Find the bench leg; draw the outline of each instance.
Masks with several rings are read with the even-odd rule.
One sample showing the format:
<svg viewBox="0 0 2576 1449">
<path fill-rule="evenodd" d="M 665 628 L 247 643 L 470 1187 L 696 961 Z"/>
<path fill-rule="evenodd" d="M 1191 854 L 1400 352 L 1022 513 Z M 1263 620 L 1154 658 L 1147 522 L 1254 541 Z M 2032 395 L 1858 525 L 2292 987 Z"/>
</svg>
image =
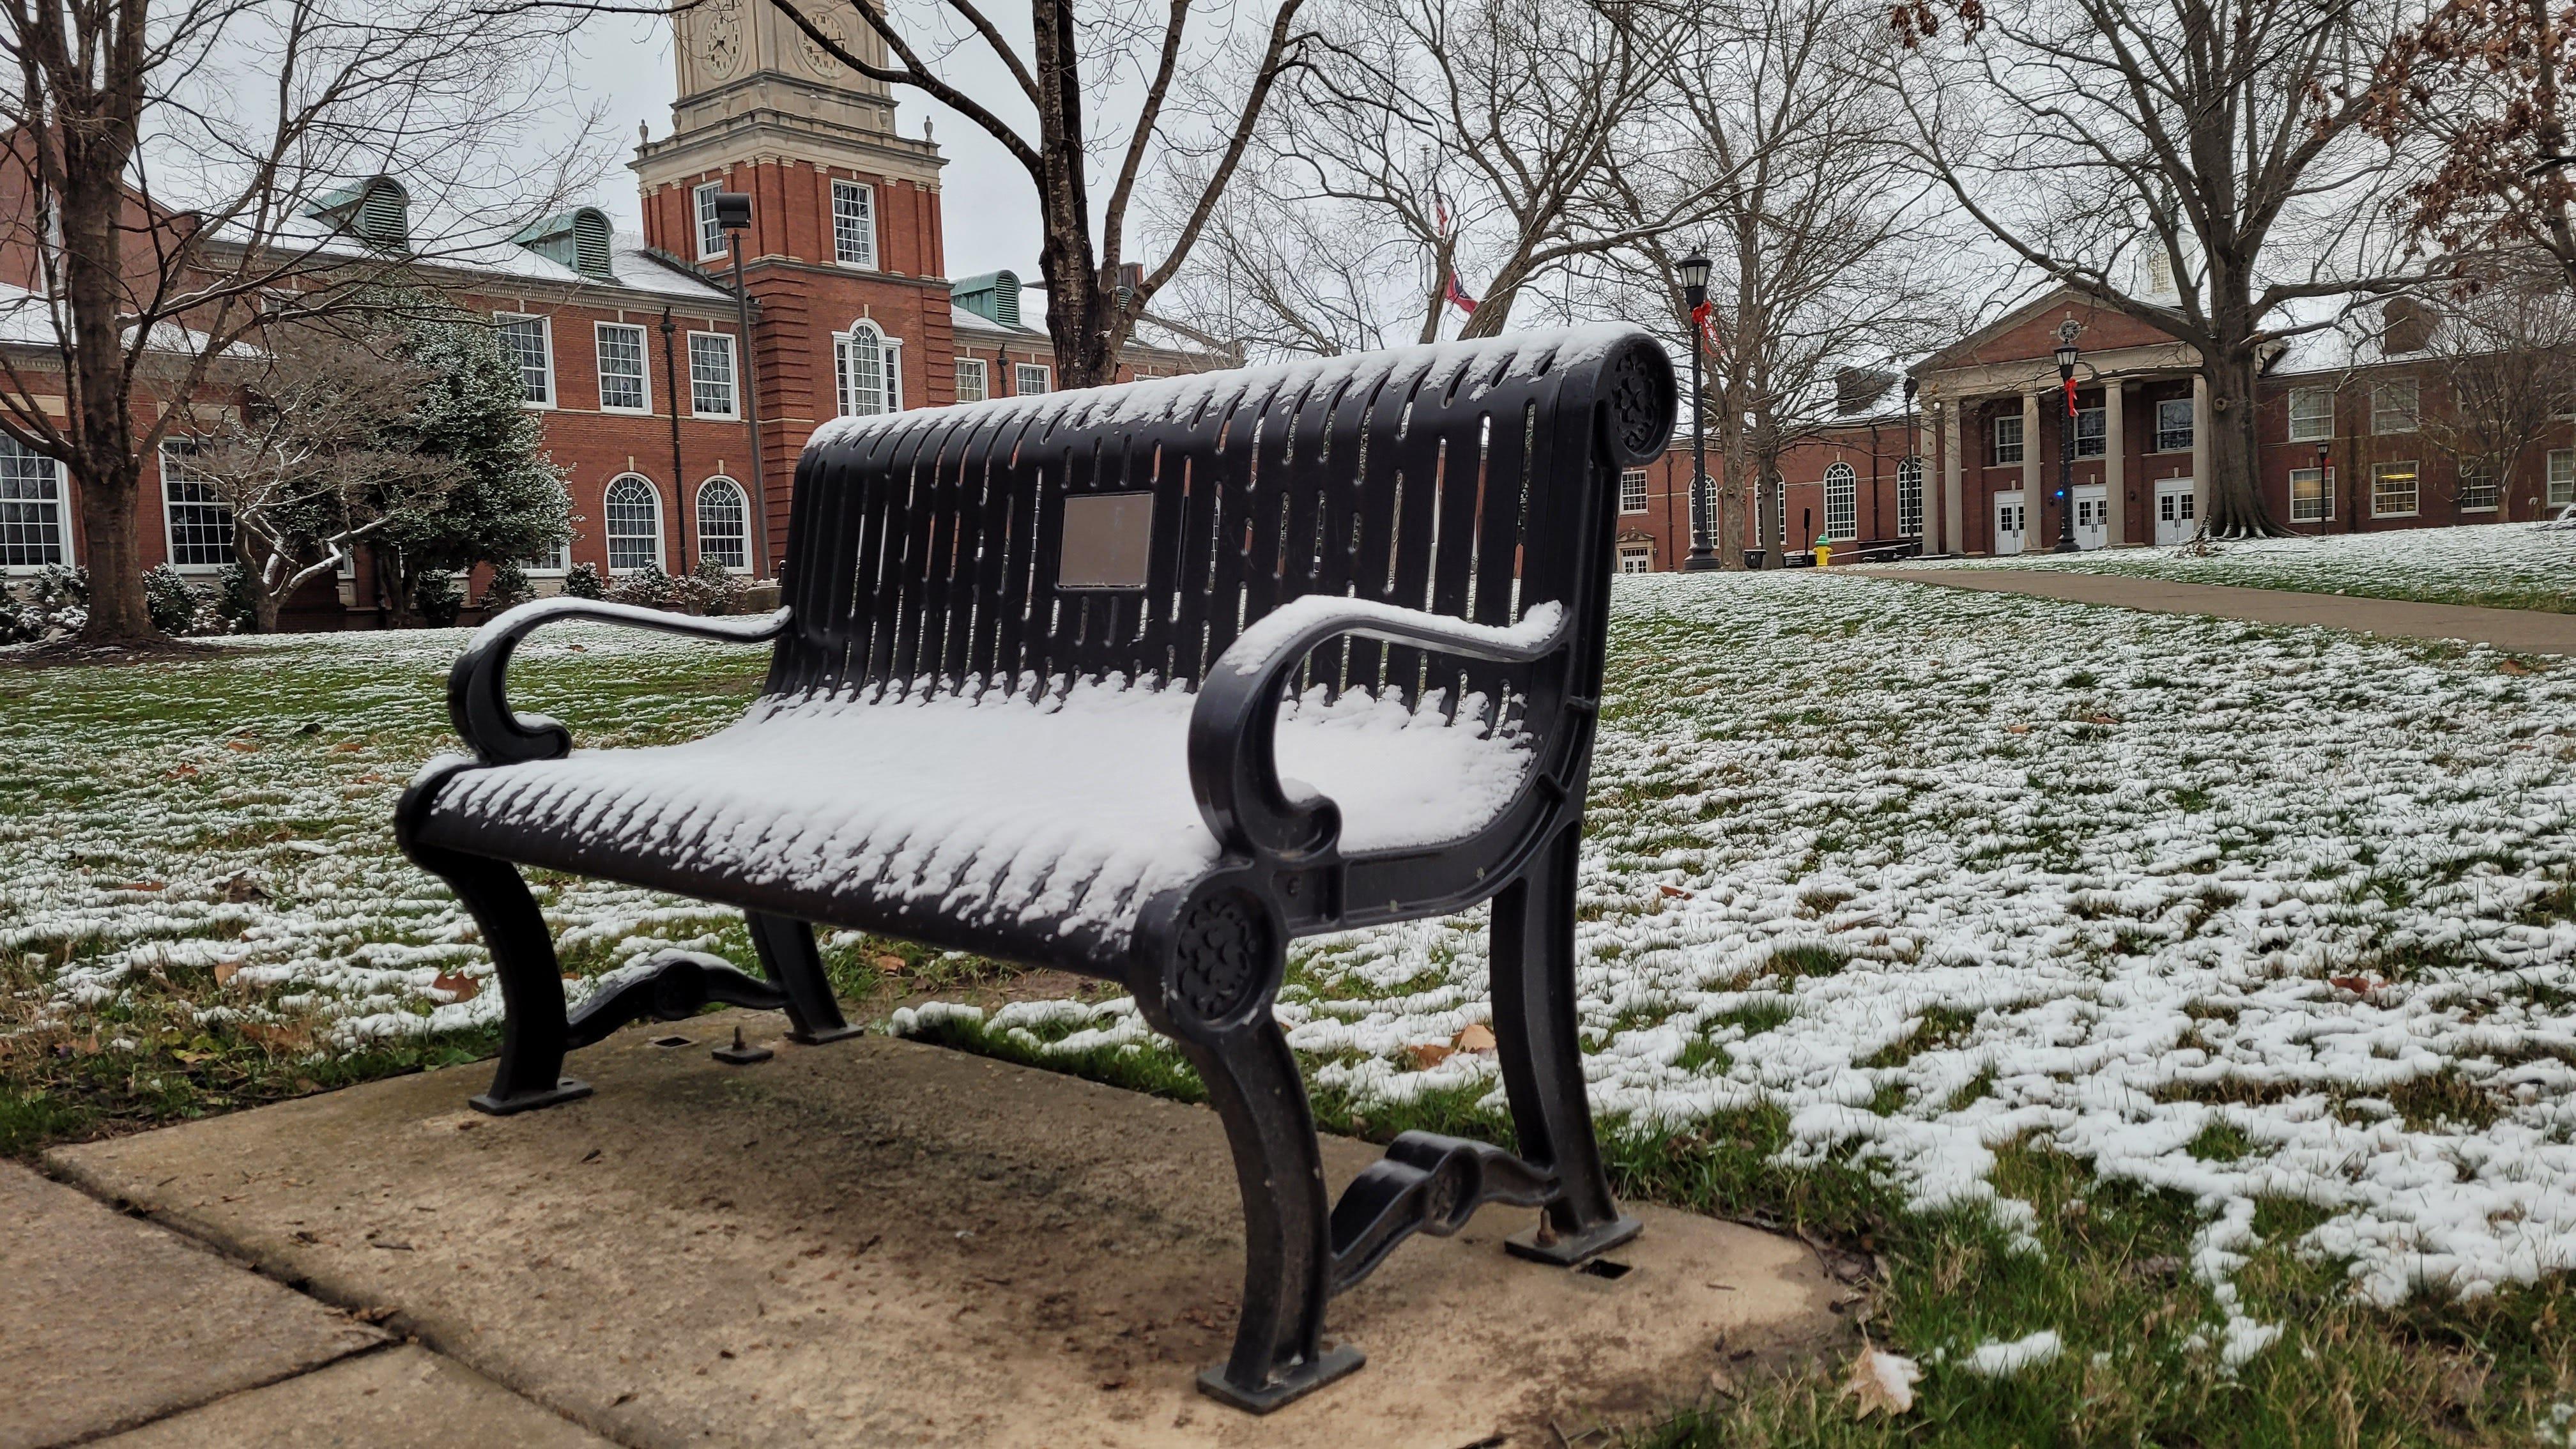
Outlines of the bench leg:
<svg viewBox="0 0 2576 1449">
<path fill-rule="evenodd" d="M 791 1039 L 811 1045 L 857 1036 L 864 1029 L 845 1022 L 822 966 L 811 926 L 804 921 L 746 912 L 747 925 L 765 975 L 786 994 Z"/>
<path fill-rule="evenodd" d="M 1575 976 L 1574 916 L 1578 835 L 1569 828 L 1539 852 L 1526 874 L 1495 897 L 1491 930 L 1490 983 L 1499 1062 L 1523 1160 L 1554 1172 L 1560 1185 L 1537 1230 L 1507 1240 L 1507 1249 L 1516 1255 L 1559 1264 L 1577 1263 L 1636 1237 L 1638 1220 L 1621 1214 L 1607 1182 L 1591 1118 L 1581 1062 Z"/>
<path fill-rule="evenodd" d="M 516 868 L 503 861 L 413 844 L 409 847 L 415 860 L 444 879 L 476 920 L 495 966 L 506 1010 L 503 1042 L 491 1089 L 469 1100 L 476 1109 L 494 1115 L 508 1115 L 590 1096 L 591 1086 L 561 1074 L 568 1043 L 567 1011 L 557 957 L 535 901 Z"/>
<path fill-rule="evenodd" d="M 1310 1107 L 1283 1032 L 1264 1010 L 1252 1022 L 1205 1041 L 1181 1040 L 1228 1132 L 1245 1215 L 1246 1274 L 1238 1333 L 1229 1361 L 1199 1374 L 1200 1390 L 1224 1403 L 1256 1413 L 1268 1413 L 1360 1367 L 1365 1358 L 1355 1346 L 1320 1347 L 1331 1260 L 1326 1189 Z"/>
</svg>

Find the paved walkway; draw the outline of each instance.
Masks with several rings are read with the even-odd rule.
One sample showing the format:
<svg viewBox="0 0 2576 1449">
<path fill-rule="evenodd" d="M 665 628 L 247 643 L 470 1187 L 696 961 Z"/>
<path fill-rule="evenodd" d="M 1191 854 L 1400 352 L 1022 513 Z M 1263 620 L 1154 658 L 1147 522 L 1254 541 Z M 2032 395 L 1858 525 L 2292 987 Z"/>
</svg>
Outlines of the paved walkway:
<svg viewBox="0 0 2576 1449">
<path fill-rule="evenodd" d="M 2517 653 L 2541 653 L 2576 656 L 2576 615 L 2190 583 L 2053 570 L 1898 568 L 1854 568 L 1833 570 L 1903 582 L 1976 591 L 2009 593 L 2157 612 L 2195 614 L 2270 624 L 2323 626 L 2400 637 L 2476 642 Z"/>
<path fill-rule="evenodd" d="M 0 1278 L 7 1307 L 0 1315 L 0 1449 L 102 1442 L 123 1449 L 186 1445 L 191 1449 L 474 1449 L 501 1444 L 536 1449 L 611 1449 L 605 1441 L 428 1350 L 398 1343 L 364 1316 L 335 1310 L 159 1226 L 125 1217 L 74 1189 L 0 1161 Z"/>
</svg>

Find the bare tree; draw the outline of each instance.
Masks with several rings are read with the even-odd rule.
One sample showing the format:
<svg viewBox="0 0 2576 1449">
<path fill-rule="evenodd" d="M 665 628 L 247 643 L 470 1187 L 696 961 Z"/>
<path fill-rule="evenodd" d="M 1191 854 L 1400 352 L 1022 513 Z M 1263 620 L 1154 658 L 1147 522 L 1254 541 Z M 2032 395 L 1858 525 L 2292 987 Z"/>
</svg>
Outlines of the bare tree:
<svg viewBox="0 0 2576 1449">
<path fill-rule="evenodd" d="M 2211 408 L 2208 531 L 2224 537 L 2282 533 L 2256 481 L 2256 375 L 2271 344 L 2325 321 L 2291 321 L 2293 305 L 2308 299 L 2389 294 L 2414 280 L 2384 204 L 2401 158 L 2365 136 L 2375 67 L 2402 27 L 2397 0 L 2044 0 L 2003 8 L 1967 0 L 1911 0 L 1896 12 L 1911 58 L 1887 77 L 1916 122 L 1915 155 L 1985 229 L 2026 263 L 2077 294 L 2159 328 L 2196 349 Z M 1936 34 L 1936 2 L 1962 19 L 1957 42 Z M 2171 296 L 2144 284 L 2153 269 L 2176 280 Z"/>
<path fill-rule="evenodd" d="M 1255 134 L 1240 219 L 1185 286 L 1187 305 L 1225 313 L 1248 342 L 1311 351 L 1359 337 L 1434 340 L 1458 310 L 1451 296 L 1474 299 L 1458 330 L 1469 337 L 1499 334 L 1533 296 L 1562 311 L 1570 268 L 1694 216 L 1704 192 L 1685 187 L 1657 192 L 1655 215 L 1624 213 L 1608 183 L 1617 156 L 1651 167 L 1650 152 L 1688 139 L 1646 124 L 1686 33 L 1635 0 L 1321 0 L 1309 17 L 1329 42 L 1319 44 Z"/>
<path fill-rule="evenodd" d="M 1674 194 L 1697 196 L 1702 220 L 1682 230 L 1648 230 L 1592 277 L 1582 296 L 1591 306 L 1692 334 L 1676 264 L 1686 249 L 1703 248 L 1712 261 L 1708 322 L 1701 337 L 1709 403 L 1706 426 L 1718 461 L 1712 542 L 1729 568 L 1763 536 L 1756 517 L 1764 484 L 1776 486 L 1781 455 L 1838 420 L 1837 374 L 1851 367 L 1886 367 L 1958 321 L 1956 248 L 1934 246 L 1940 221 L 1898 141 L 1901 115 L 1861 68 L 1858 48 L 1876 43 L 1872 10 L 1848 0 L 1779 0 L 1746 15 L 1746 30 L 1698 35 L 1674 70 L 1679 78 L 1664 101 L 1667 118 L 1694 142 L 1646 154 L 1690 156 L 1693 164 L 1677 172 L 1614 156 L 1608 175 L 1624 216 L 1642 221 L 1671 214 Z"/>
<path fill-rule="evenodd" d="M 8 140 L 0 149 L 0 255 L 19 260 L 8 324 L 52 341 L 37 361 L 0 357 L 0 433 L 62 462 L 81 495 L 81 529 L 93 588 L 86 639 L 123 642 L 152 634 L 142 589 L 135 503 L 144 459 L 266 328 L 373 306 L 386 280 L 417 263 L 495 240 L 560 202 L 601 160 L 582 139 L 564 145 L 561 113 L 542 104 L 549 24 L 447 0 L 124 0 L 93 5 L 0 0 L 0 40 L 15 84 L 0 105 Z M 368 203 L 411 224 L 358 243 L 347 226 Z M 394 167 L 405 176 L 398 191 L 334 189 Z"/>
<path fill-rule="evenodd" d="M 1059 379 L 1067 386 L 1111 382 L 1122 350 L 1145 308 L 1183 266 L 1235 174 L 1274 86 L 1301 64 L 1312 37 L 1297 23 L 1306 0 L 1281 0 L 1261 38 L 1252 42 L 1240 92 L 1217 113 L 1172 105 L 1183 69 L 1204 70 L 1245 38 L 1232 32 L 1227 9 L 1211 0 L 1110 0 L 1094 9 L 1070 0 L 1030 0 L 1028 44 L 1020 44 L 975 0 L 922 0 L 899 16 L 877 0 L 850 0 L 857 16 L 891 58 L 864 56 L 828 24 L 830 0 L 771 0 L 810 41 L 862 75 L 917 90 L 957 111 L 995 140 L 1029 174 L 1041 204 L 1040 273 L 1048 292 L 1048 324 Z M 1157 264 L 1127 262 L 1131 214 L 1148 171 L 1175 158 L 1202 161 L 1199 187 Z M 953 31 L 995 58 L 1011 80 L 1011 92 L 978 97 L 942 76 L 943 30 Z M 1110 150 L 1097 150 L 1091 135 L 1121 81 L 1142 78 L 1133 114 Z M 1116 165 L 1108 197 L 1093 202 L 1093 164 L 1106 160 Z M 1034 112 L 1035 126 L 1018 125 L 1003 114 L 1025 106 Z"/>
<path fill-rule="evenodd" d="M 245 380 L 243 404 L 208 418 L 187 459 L 192 474 L 209 481 L 233 514 L 235 550 L 247 576 L 259 633 L 275 632 L 281 607 L 300 589 L 348 564 L 357 548 L 407 509 L 433 508 L 461 477 L 457 459 L 423 455 L 408 443 L 416 400 L 435 382 L 430 369 L 409 358 L 389 328 L 352 329 L 306 324 L 268 330 L 256 367 Z"/>
<path fill-rule="evenodd" d="M 2527 253 L 2512 261 L 2488 261 L 2473 268 L 2472 280 L 2447 291 L 2436 313 L 2430 304 L 2410 298 L 2389 304 L 2400 312 L 2389 327 L 2422 331 L 2433 383 L 2449 396 L 2428 399 L 2420 420 L 2423 431 L 2452 456 L 2461 472 L 2461 492 L 2477 477 L 2494 486 L 2499 518 L 2513 517 L 2512 482 L 2521 467 L 2558 430 L 2576 391 L 2576 294 L 2569 293 L 2554 257 Z"/>
</svg>

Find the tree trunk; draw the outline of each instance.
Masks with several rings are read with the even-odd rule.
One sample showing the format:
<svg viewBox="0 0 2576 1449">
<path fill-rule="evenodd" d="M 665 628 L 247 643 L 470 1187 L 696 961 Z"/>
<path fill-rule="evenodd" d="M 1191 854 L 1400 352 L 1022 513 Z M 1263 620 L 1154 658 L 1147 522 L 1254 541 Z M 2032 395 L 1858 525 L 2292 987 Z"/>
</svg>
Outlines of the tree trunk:
<svg viewBox="0 0 2576 1449">
<path fill-rule="evenodd" d="M 82 494 L 83 559 L 88 571 L 90 590 L 88 620 L 81 637 L 90 644 L 122 644 L 159 637 L 151 621 L 144 586 L 136 512 L 139 467 L 130 455 L 112 460 L 107 467 L 74 472 Z"/>
<path fill-rule="evenodd" d="M 1712 521 L 1713 542 L 1723 569 L 1734 571 L 1742 570 L 1746 515 L 1744 481 L 1751 472 L 1749 439 L 1737 412 L 1730 403 L 1719 421 L 1719 472 L 1724 481 L 1716 490 L 1715 517 Z"/>
<path fill-rule="evenodd" d="M 2261 482 L 2256 381 L 2256 356 L 2248 327 L 2235 339 L 2224 339 L 2203 358 L 2209 398 L 2207 456 L 2210 478 L 2206 480 L 2209 509 L 2203 527 L 2214 538 L 2284 537 L 2289 531 L 2272 515 Z"/>
</svg>

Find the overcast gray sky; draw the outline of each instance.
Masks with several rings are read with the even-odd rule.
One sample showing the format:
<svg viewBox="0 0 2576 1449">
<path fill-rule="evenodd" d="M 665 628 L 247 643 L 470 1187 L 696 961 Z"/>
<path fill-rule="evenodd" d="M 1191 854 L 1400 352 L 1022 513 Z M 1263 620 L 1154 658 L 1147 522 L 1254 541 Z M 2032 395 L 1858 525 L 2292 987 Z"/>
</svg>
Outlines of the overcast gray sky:
<svg viewBox="0 0 2576 1449">
<path fill-rule="evenodd" d="M 943 175 L 943 213 L 949 275 L 956 278 L 1007 267 L 1034 279 L 1038 236 L 1035 194 L 1026 173 L 981 131 L 910 90 L 897 93 L 897 125 L 902 134 L 918 136 L 926 116 L 948 163 Z M 600 14 L 584 23 L 571 76 L 579 101 L 602 108 L 607 133 L 620 140 L 621 165 L 601 180 L 595 200 L 625 230 L 641 230 L 640 209 L 632 173 L 624 168 L 639 121 L 649 124 L 655 138 L 669 134 L 676 85 L 670 23 L 666 19 Z M 958 64 L 959 78 L 973 84 L 970 68 Z"/>
</svg>

